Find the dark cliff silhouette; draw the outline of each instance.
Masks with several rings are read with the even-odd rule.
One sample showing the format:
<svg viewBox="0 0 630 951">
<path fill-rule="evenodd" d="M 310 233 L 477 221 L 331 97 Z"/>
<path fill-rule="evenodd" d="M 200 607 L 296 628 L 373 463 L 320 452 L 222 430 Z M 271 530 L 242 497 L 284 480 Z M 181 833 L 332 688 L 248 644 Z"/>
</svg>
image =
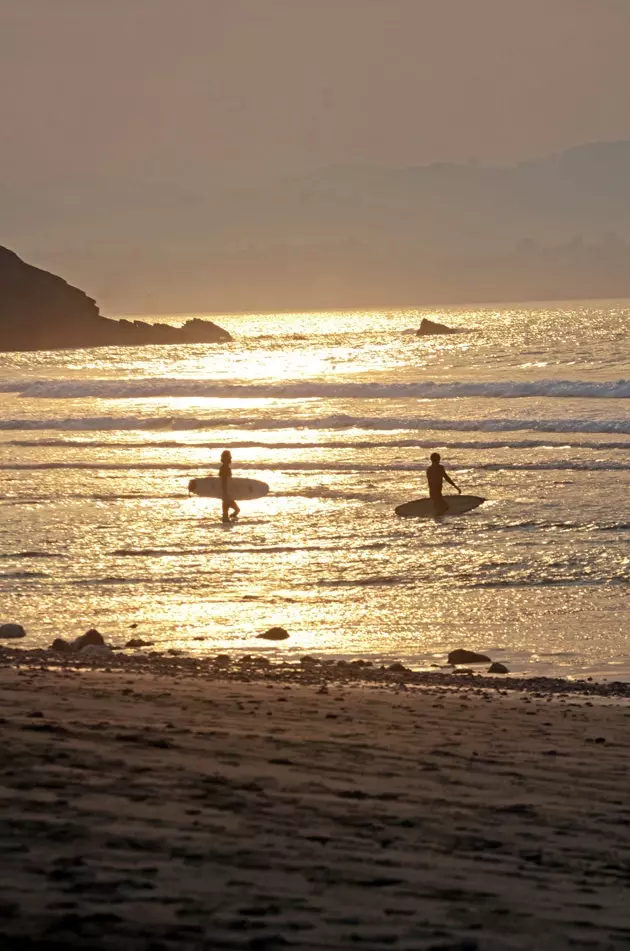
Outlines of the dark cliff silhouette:
<svg viewBox="0 0 630 951">
<path fill-rule="evenodd" d="M 70 285 L 60 277 L 25 263 L 12 251 L 0 246 L 0 351 L 29 351 L 33 350 L 109 346 L 131 346 L 161 344 L 216 343 L 231 341 L 231 334 L 209 321 L 194 319 L 179 327 L 162 324 L 152 324 L 142 321 L 114 320 L 101 316 L 95 301 L 80 290 Z"/>
</svg>

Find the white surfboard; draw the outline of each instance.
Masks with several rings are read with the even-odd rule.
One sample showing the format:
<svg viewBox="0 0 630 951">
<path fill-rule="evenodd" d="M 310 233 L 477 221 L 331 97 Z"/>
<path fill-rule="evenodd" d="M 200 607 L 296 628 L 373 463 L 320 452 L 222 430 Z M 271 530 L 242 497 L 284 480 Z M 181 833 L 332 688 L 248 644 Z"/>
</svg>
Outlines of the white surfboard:
<svg viewBox="0 0 630 951">
<path fill-rule="evenodd" d="M 395 509 L 395 513 L 401 517 L 412 518 L 433 518 L 437 516 L 435 505 L 429 497 L 400 504 Z M 444 496 L 444 501 L 448 507 L 446 511 L 440 513 L 440 517 L 463 514 L 481 505 L 486 499 L 482 497 L 461 495 Z"/>
<path fill-rule="evenodd" d="M 256 499 L 263 497 L 269 492 L 269 486 L 264 482 L 253 479 L 233 477 L 230 481 L 230 497 L 236 501 Z M 189 492 L 202 497 L 221 499 L 222 495 L 221 481 L 217 476 L 204 478 L 192 479 L 188 486 Z"/>
</svg>

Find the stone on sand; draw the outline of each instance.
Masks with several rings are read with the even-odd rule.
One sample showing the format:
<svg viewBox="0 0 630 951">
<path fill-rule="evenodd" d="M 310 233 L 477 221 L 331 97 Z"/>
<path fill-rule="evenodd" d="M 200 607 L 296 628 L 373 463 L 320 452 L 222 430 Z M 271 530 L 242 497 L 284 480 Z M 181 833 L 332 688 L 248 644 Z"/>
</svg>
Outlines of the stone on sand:
<svg viewBox="0 0 630 951">
<path fill-rule="evenodd" d="M 105 646 L 105 638 L 95 629 L 90 629 L 85 634 L 81 635 L 74 640 L 71 647 L 75 650 L 81 650 L 88 646 Z"/>
<path fill-rule="evenodd" d="M 24 629 L 21 625 L 14 623 L 7 623 L 0 625 L 0 638 L 5 639 L 17 639 L 25 637 L 26 633 Z"/>
<path fill-rule="evenodd" d="M 87 644 L 80 649 L 81 657 L 91 657 L 96 658 L 108 656 L 112 654 L 112 648 L 105 644 Z"/>
<path fill-rule="evenodd" d="M 457 649 L 449 653 L 448 658 L 448 665 L 472 664 L 492 663 L 491 658 L 483 654 L 464 649 Z"/>
<path fill-rule="evenodd" d="M 50 649 L 62 653 L 70 653 L 72 650 L 72 646 L 69 642 L 62 638 L 56 638 L 53 642 Z"/>
<path fill-rule="evenodd" d="M 491 664 L 488 670 L 488 673 L 493 674 L 508 674 L 509 670 L 506 666 L 499 662 L 495 662 Z"/>
</svg>

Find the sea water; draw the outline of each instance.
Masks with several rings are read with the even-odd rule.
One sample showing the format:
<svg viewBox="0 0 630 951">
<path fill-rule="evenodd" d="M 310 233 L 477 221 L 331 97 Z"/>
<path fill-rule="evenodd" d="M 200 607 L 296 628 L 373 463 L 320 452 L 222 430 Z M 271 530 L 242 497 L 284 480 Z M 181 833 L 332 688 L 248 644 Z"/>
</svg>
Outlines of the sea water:
<svg viewBox="0 0 630 951">
<path fill-rule="evenodd" d="M 20 622 L 29 630 L 24 646 L 48 646 L 55 636 L 71 637 L 95 626 L 115 645 L 135 636 L 155 642 L 155 649 L 210 653 L 264 653 L 296 660 L 304 654 L 403 662 L 419 668 L 442 663 L 448 650 L 462 646 L 483 650 L 520 672 L 619 679 L 630 678 L 630 377 L 628 301 L 404 311 L 213 317 L 235 337 L 231 345 L 97 349 L 1 355 L 0 404 L 0 621 Z M 484 506 L 460 518 L 398 520 L 395 505 L 426 494 L 425 467 L 435 449 L 463 492 L 488 497 Z M 187 495 L 188 479 L 216 473 L 223 448 L 232 451 L 234 474 L 265 480 L 272 489 L 266 498 L 244 504 L 237 524 L 222 525 L 219 502 Z M 470 332 L 421 338 L 413 334 L 423 315 Z M 291 638 L 279 646 L 255 638 L 274 624 L 287 628 Z"/>
</svg>

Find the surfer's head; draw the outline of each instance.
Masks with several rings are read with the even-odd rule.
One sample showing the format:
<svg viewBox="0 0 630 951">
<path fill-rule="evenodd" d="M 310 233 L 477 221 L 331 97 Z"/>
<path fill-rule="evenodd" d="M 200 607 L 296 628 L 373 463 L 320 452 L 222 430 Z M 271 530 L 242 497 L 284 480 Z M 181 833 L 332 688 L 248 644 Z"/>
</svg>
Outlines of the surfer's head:
<svg viewBox="0 0 630 951">
<path fill-rule="evenodd" d="M 431 454 L 430 458 L 431 462 L 436 464 L 440 462 L 441 457 L 439 453 L 435 452 Z"/>
<path fill-rule="evenodd" d="M 231 462 L 232 457 L 231 456 L 231 452 L 228 450 L 224 450 L 221 455 L 221 461 L 227 463 Z"/>
</svg>

